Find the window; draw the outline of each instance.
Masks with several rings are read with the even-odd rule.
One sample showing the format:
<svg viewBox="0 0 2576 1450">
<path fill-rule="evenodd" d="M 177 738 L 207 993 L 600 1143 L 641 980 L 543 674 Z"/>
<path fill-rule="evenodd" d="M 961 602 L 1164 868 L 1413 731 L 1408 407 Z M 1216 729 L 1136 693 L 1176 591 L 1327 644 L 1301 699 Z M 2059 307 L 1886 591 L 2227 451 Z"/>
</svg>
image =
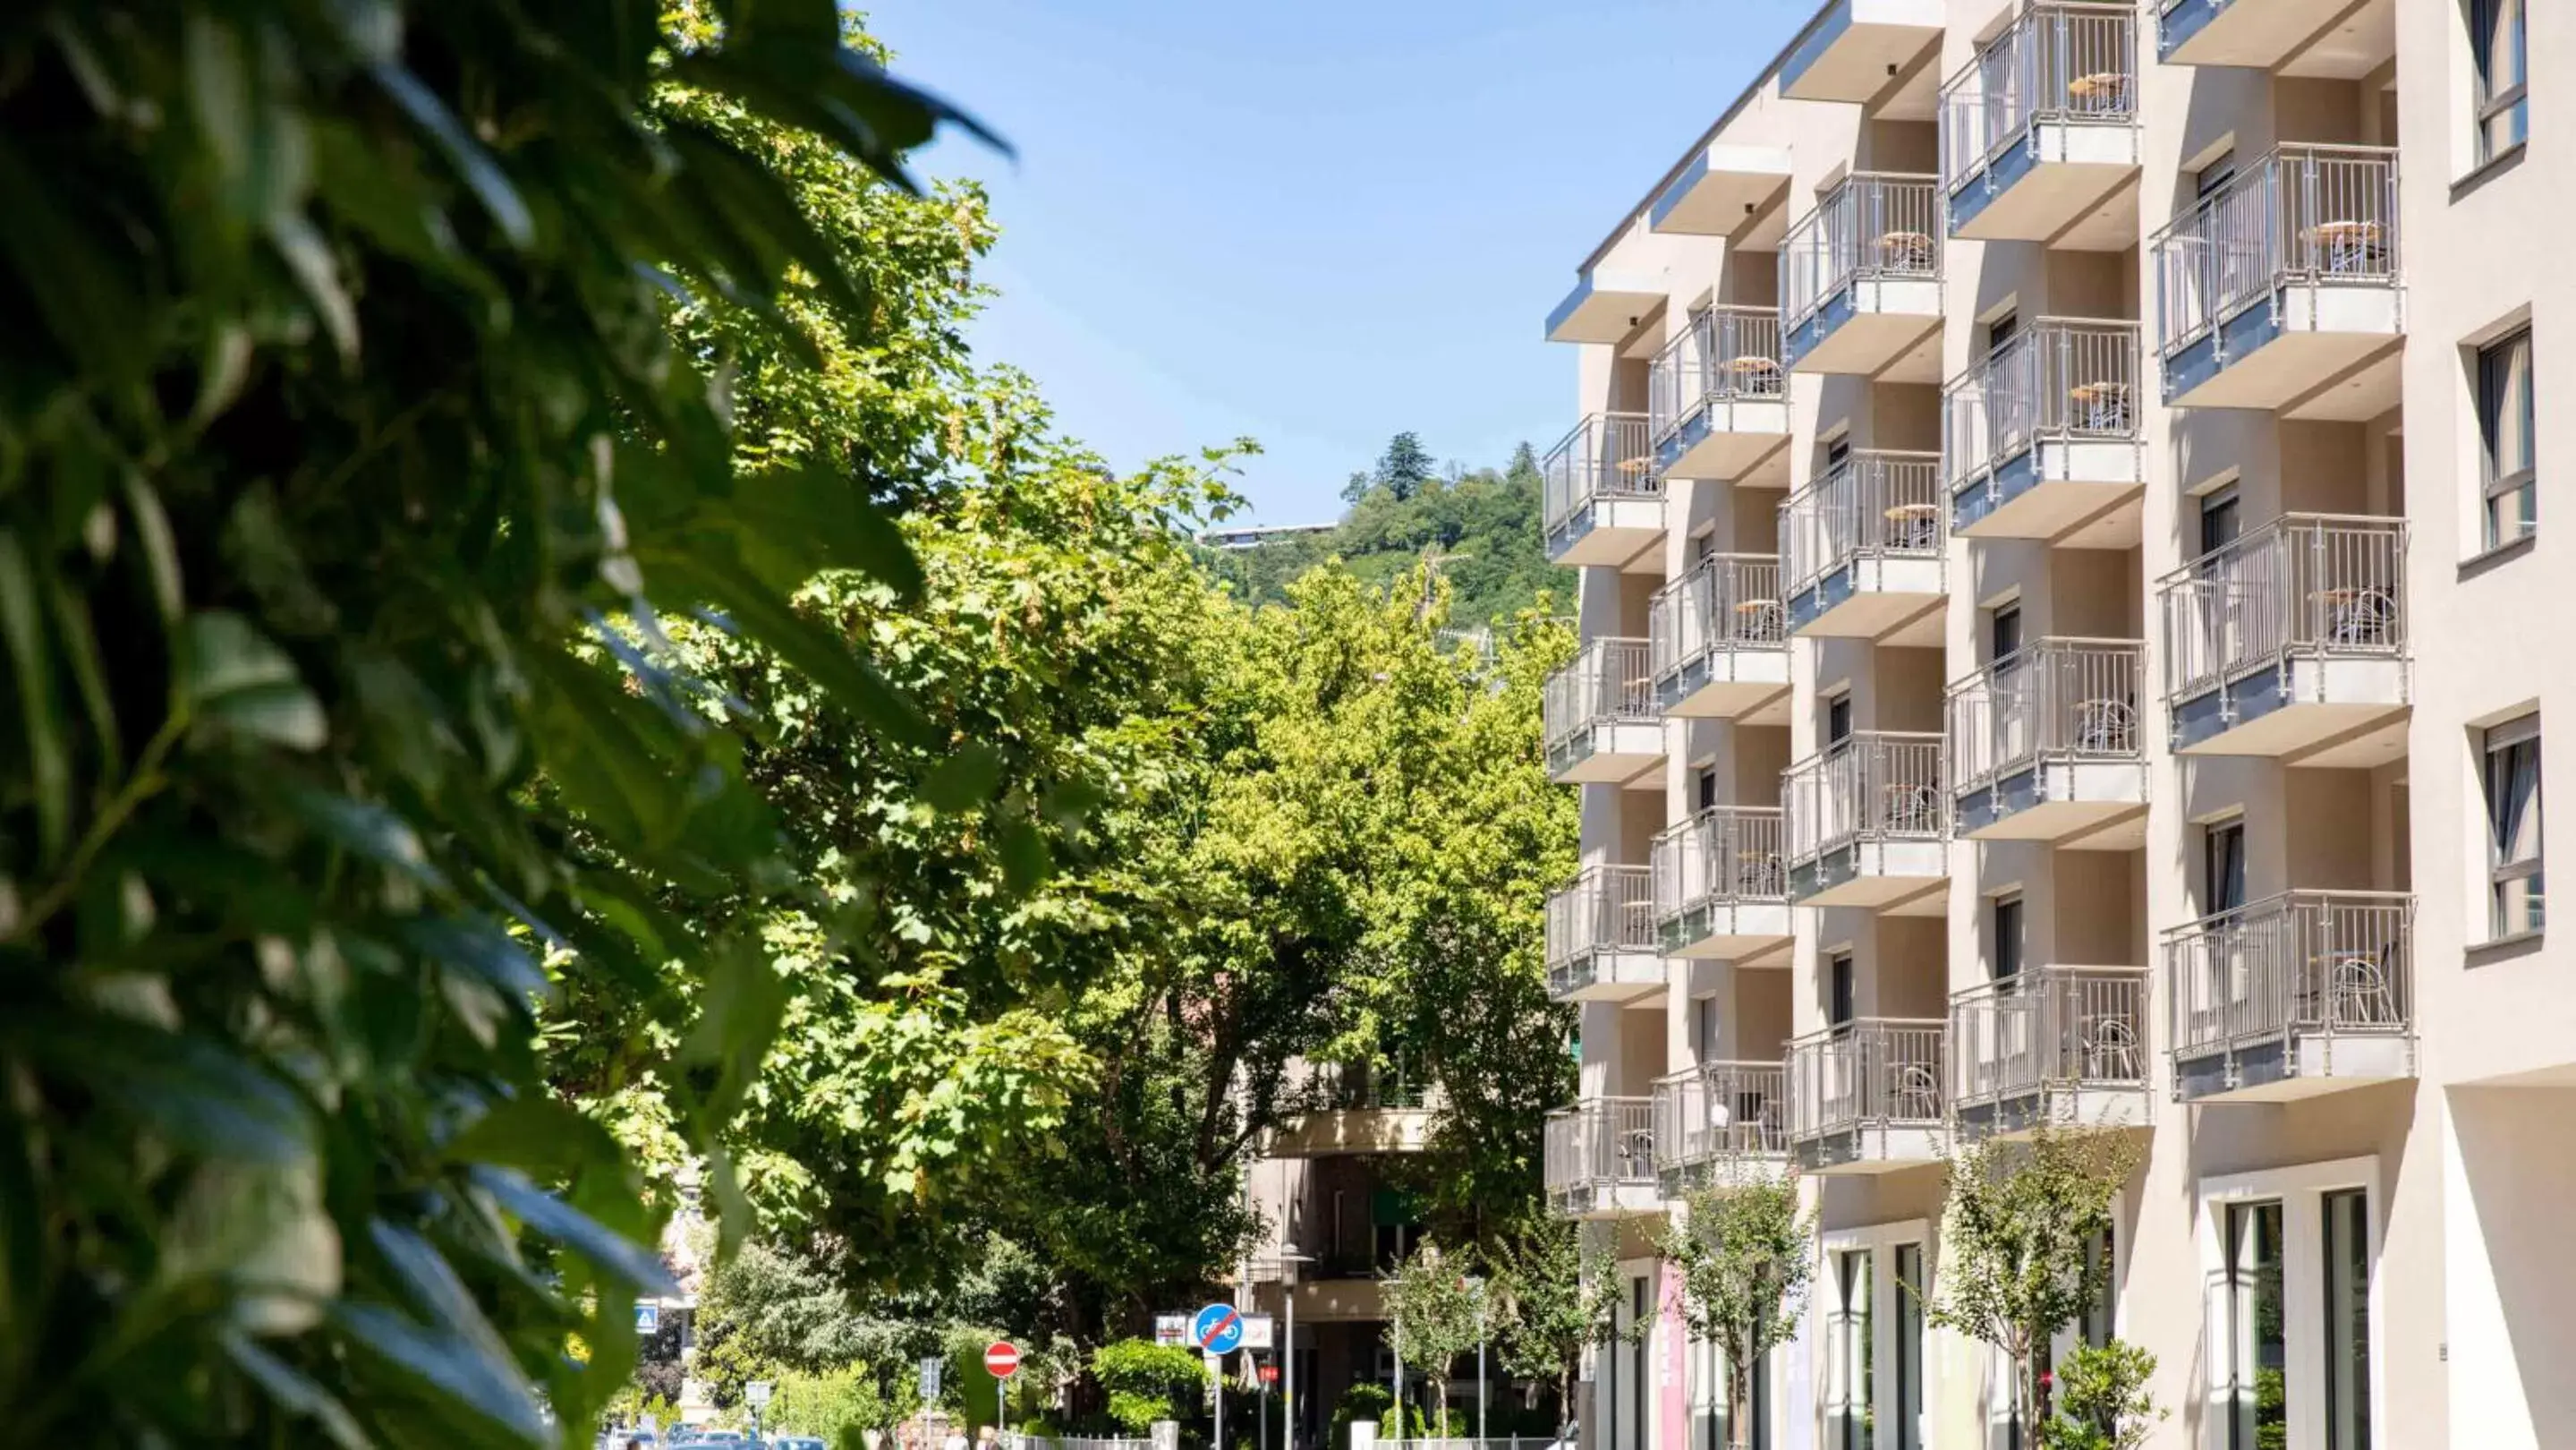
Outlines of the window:
<svg viewBox="0 0 2576 1450">
<path fill-rule="evenodd" d="M 1826 442 L 1825 449 L 1826 475 L 1830 476 L 1844 467 L 1848 461 L 1851 453 L 1851 447 L 1848 432 Z"/>
<path fill-rule="evenodd" d="M 1632 1316 L 1630 1323 L 1640 1329 L 1631 1348 L 1631 1413 L 1626 1426 L 1627 1437 L 1617 1442 L 1628 1450 L 1644 1450 L 1646 1440 L 1648 1405 L 1647 1396 L 1652 1334 L 1643 1330 L 1649 1322 L 1648 1295 L 1648 1279 L 1639 1277 L 1632 1280 Z"/>
<path fill-rule="evenodd" d="M 2209 554 L 2233 542 L 2240 534 L 2238 492 L 2232 485 L 2203 496 L 2198 513 L 2198 548 L 2202 555 Z"/>
<path fill-rule="evenodd" d="M 1704 811 L 1718 804 L 1718 773 L 1714 764 L 1696 768 L 1693 784 L 1694 809 Z"/>
<path fill-rule="evenodd" d="M 2282 1267 L 2283 1214 L 2280 1201 L 2233 1203 L 2226 1206 L 2227 1288 L 2227 1450 L 2276 1450 L 2288 1442 L 2287 1330 Z"/>
<path fill-rule="evenodd" d="M 2106 1346 L 2113 1337 L 2117 1289 L 2114 1230 L 2107 1227 L 2086 1245 L 2085 1270 L 2092 1294 L 2080 1325 L 2082 1343 L 2097 1348 Z"/>
<path fill-rule="evenodd" d="M 2002 662 L 2017 654 L 2022 642 L 2022 618 L 2019 602 L 1997 605 L 1989 614 L 1989 662 Z"/>
<path fill-rule="evenodd" d="M 2498 939 L 2537 931 L 2543 928 L 2544 884 L 2542 849 L 2542 801 L 2539 717 L 2533 714 L 2487 730 L 2484 742 L 2484 784 L 2489 830 L 2490 934 Z"/>
<path fill-rule="evenodd" d="M 2531 334 L 2527 330 L 2481 350 L 2478 357 L 2478 394 L 2484 481 L 2484 543 L 2489 550 L 2514 542 L 2536 531 L 2535 416 Z"/>
<path fill-rule="evenodd" d="M 2481 164 L 2523 143 L 2527 137 L 2527 58 L 2525 0 L 2470 0 L 2471 49 L 2476 73 L 2477 157 Z"/>
<path fill-rule="evenodd" d="M 1896 1280 L 1895 1391 L 1895 1432 L 1893 1450 L 1922 1450 L 1921 1427 L 1923 1377 L 1923 1298 L 1929 1291 L 1923 1275 L 1923 1249 L 1919 1243 L 1908 1243 L 1895 1246 L 1894 1272 Z"/>
<path fill-rule="evenodd" d="M 2327 1450 L 2371 1450 L 2369 1343 L 2370 1266 L 2367 1198 L 2361 1189 L 2328 1192 L 2321 1197 L 2326 1352 L 2325 1421 Z"/>
<path fill-rule="evenodd" d="M 1993 898 L 1991 910 L 1991 921 L 1993 933 L 1993 977 L 1999 981 L 2013 981 L 2020 975 L 2023 957 L 2023 900 L 2018 894 Z"/>
<path fill-rule="evenodd" d="M 1850 694 L 1846 691 L 1833 696 L 1827 701 L 1826 734 L 1828 748 L 1840 745 L 1849 740 L 1852 734 L 1852 703 Z"/>
<path fill-rule="evenodd" d="M 2235 160 L 2232 150 L 2220 155 L 2202 167 L 2194 176 L 2194 191 L 2196 202 L 2204 202 L 2227 187 L 2234 180 L 2236 173 Z"/>
<path fill-rule="evenodd" d="M 1830 957 L 1830 977 L 1829 1025 L 1840 1028 L 1852 1023 L 1856 1014 L 1856 990 L 1853 955 L 1848 952 L 1837 952 Z"/>
<path fill-rule="evenodd" d="M 1717 999 L 1714 995 L 1693 999 L 1693 1054 L 1698 1063 L 1706 1063 L 1715 1059 L 1721 1034 Z"/>
<path fill-rule="evenodd" d="M 2007 312 L 1988 325 L 1987 334 L 1988 355 L 1992 356 L 2002 351 L 2017 335 L 2018 327 L 2017 314 Z"/>
<path fill-rule="evenodd" d="M 1874 1450 L 1874 1400 L 1872 1251 L 1863 1249 L 1834 1254 L 1836 1305 L 1833 1340 L 1834 1378 L 1840 1432 L 1837 1442 L 1841 1450 Z"/>
<path fill-rule="evenodd" d="M 2245 903 L 2244 825 L 2240 819 L 2204 827 L 2204 854 L 2202 884 L 2204 916 L 2215 916 L 2241 908 Z"/>
</svg>

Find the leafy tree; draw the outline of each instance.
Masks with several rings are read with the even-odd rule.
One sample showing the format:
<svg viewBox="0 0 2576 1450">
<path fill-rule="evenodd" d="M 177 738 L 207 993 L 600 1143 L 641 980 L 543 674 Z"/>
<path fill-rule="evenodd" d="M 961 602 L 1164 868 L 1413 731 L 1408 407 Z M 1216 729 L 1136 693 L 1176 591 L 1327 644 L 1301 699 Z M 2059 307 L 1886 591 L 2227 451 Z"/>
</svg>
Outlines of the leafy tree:
<svg viewBox="0 0 2576 1450">
<path fill-rule="evenodd" d="M 1448 1378 L 1458 1356 L 1476 1349 L 1485 1331 L 1485 1282 L 1476 1276 L 1473 1254 L 1444 1254 L 1437 1244 L 1426 1240 L 1381 1281 L 1392 1344 L 1400 1358 L 1426 1372 L 1436 1383 L 1434 1436 L 1448 1436 Z"/>
<path fill-rule="evenodd" d="M 1154 1421 L 1194 1417 L 1207 1377 L 1199 1352 L 1182 1346 L 1161 1345 L 1147 1339 L 1126 1339 L 1100 1346 L 1092 1355 L 1090 1369 L 1108 1398 L 1108 1414 L 1132 1435 L 1144 1436 Z"/>
<path fill-rule="evenodd" d="M 2112 1226 L 2115 1202 L 2137 1164 L 2137 1147 L 2126 1135 L 2110 1130 L 2042 1130 L 2024 1145 L 1985 1139 L 1957 1153 L 1949 1167 L 1942 1242 L 1944 1260 L 1929 1321 L 1988 1343 L 2010 1358 L 2015 1368 L 2012 1411 L 2033 1450 L 2046 1450 L 2049 1432 L 2047 1347 L 2057 1330 L 2080 1319 L 2105 1291 L 2105 1267 L 2089 1250 Z"/>
<path fill-rule="evenodd" d="M 840 638 L 787 604 L 818 570 L 859 568 L 903 596 L 918 572 L 869 494 L 898 497 L 910 447 L 738 477 L 743 438 L 715 375 L 740 360 L 785 369 L 878 325 L 844 252 L 800 211 L 768 143 L 804 129 L 884 175 L 946 112 L 844 46 L 837 11 L 819 0 L 672 8 L 631 0 L 321 6 L 297 0 L 180 1 L 155 7 L 28 4 L 0 19 L 0 161 L 14 216 L 0 247 L 8 383 L 0 409 L 0 635 L 10 659 L 0 811 L 0 1072 L 13 1086 L 0 1115 L 0 1391 L 15 1438 L 149 1444 L 574 1445 L 635 1365 L 630 1300 L 665 1287 L 632 1161 L 548 1089 L 532 1002 L 547 992 L 649 1002 L 664 1071 L 592 1084 L 710 1157 L 713 1190 L 744 1221 L 723 1134 L 745 1102 L 786 998 L 750 913 L 798 887 L 775 814 L 743 778 L 741 734 L 713 726 L 688 681 L 629 642 L 696 611 L 766 648 L 884 738 L 944 749 Z M 717 305 L 732 318 L 705 353 L 675 346 L 666 328 Z M 581 663 L 566 646 L 588 635 L 617 662 Z"/>
<path fill-rule="evenodd" d="M 854 1363 L 820 1372 L 789 1371 L 777 1377 L 772 1398 L 762 1413 L 763 1429 L 775 1433 L 815 1436 L 830 1442 L 839 1440 L 847 1429 L 883 1429 L 900 1419 L 898 1408 L 882 1392 L 877 1374 L 866 1366 Z"/>
<path fill-rule="evenodd" d="M 1794 1177 L 1749 1173 L 1691 1189 L 1684 1197 L 1684 1213 L 1658 1230 L 1657 1251 L 1677 1272 L 1681 1314 L 1692 1338 L 1714 1343 L 1725 1363 L 1729 1435 L 1742 1442 L 1750 1422 L 1752 1376 L 1770 1350 L 1795 1335 L 1813 1273 L 1814 1212 L 1801 1213 L 1798 1183 Z"/>
<path fill-rule="evenodd" d="M 2061 1450 L 2142 1450 L 2156 1425 L 2169 1417 L 2170 1411 L 2155 1405 L 2149 1386 L 2156 1368 L 2156 1357 L 2142 1348 L 2116 1339 L 2104 1345 L 2079 1347 L 2058 1367 L 2054 1377 L 2056 1413 L 2049 1440 Z"/>
<path fill-rule="evenodd" d="M 1376 467 L 1374 483 L 1399 503 L 1410 501 L 1435 478 L 1434 462 L 1414 432 L 1406 431 L 1394 435 Z"/>
<path fill-rule="evenodd" d="M 1537 1218 L 1487 1252 L 1496 1271 L 1492 1290 L 1499 1313 L 1492 1326 L 1501 1365 L 1514 1376 L 1554 1384 L 1560 1417 L 1572 1405 L 1572 1387 L 1587 1348 L 1617 1341 L 1620 1298 L 1614 1251 L 1606 1241 L 1585 1245 L 1580 1224 L 1558 1218 Z M 1645 1331 L 1639 1323 L 1626 1332 L 1631 1341 Z"/>
</svg>

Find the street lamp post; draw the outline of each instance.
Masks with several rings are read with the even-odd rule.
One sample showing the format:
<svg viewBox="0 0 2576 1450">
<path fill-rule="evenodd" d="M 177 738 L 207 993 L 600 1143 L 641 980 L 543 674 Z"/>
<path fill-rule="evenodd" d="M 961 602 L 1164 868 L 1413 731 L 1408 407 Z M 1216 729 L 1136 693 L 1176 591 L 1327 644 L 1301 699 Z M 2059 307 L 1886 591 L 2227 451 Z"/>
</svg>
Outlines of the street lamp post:
<svg viewBox="0 0 2576 1450">
<path fill-rule="evenodd" d="M 1298 1425 L 1296 1359 L 1296 1326 L 1295 1315 L 1297 1267 L 1314 1261 L 1314 1257 L 1293 1244 L 1282 1244 L 1278 1252 L 1285 1304 L 1285 1336 L 1282 1373 L 1283 1436 L 1286 1450 L 1298 1450 Z"/>
<path fill-rule="evenodd" d="M 1488 1396 L 1486 1378 L 1486 1301 L 1487 1281 L 1479 1277 L 1472 1280 L 1476 1302 L 1478 1343 L 1477 1348 L 1477 1425 L 1480 1447 L 1487 1438 L 1487 1414 Z"/>
</svg>

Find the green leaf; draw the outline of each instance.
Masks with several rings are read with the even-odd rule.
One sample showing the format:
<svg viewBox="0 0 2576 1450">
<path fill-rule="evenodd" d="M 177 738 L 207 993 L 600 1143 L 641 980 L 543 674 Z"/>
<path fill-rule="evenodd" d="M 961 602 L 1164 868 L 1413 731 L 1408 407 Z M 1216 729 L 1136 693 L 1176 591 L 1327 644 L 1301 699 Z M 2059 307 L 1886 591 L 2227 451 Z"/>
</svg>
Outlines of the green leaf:
<svg viewBox="0 0 2576 1450">
<path fill-rule="evenodd" d="M 310 1126 L 301 1102 L 284 1084 L 225 1047 L 199 1035 L 162 1032 L 141 1025 L 93 1016 L 85 1019 L 29 1022 L 16 1048 L 66 1080 L 76 1081 L 158 1132 L 170 1146 L 191 1153 L 248 1162 L 285 1163 L 311 1152 Z"/>
<path fill-rule="evenodd" d="M 717 537 L 737 540 L 745 563 L 776 591 L 787 595 L 826 568 L 857 568 L 892 588 L 904 606 L 919 604 L 926 584 L 919 561 L 895 521 L 869 503 L 857 482 L 834 470 L 820 466 L 768 471 L 741 481 L 727 498 L 707 501 L 697 525 Z"/>
<path fill-rule="evenodd" d="M 522 1003 L 551 994 L 548 980 L 529 955 L 508 933 L 487 919 L 469 918 L 423 918 L 407 923 L 401 930 L 402 938 L 417 951 L 450 967 L 462 969 Z"/>
<path fill-rule="evenodd" d="M 620 1147 L 606 1129 L 567 1103 L 534 1088 L 504 1101 L 480 1116 L 444 1146 L 443 1155 L 449 1162 L 490 1164 L 555 1176 L 568 1176 L 587 1169 L 616 1167 L 620 1161 Z"/>
<path fill-rule="evenodd" d="M 999 787 L 1002 765 L 1001 753 L 987 744 L 969 741 L 931 771 L 918 788 L 921 800 L 941 812 L 966 812 L 989 802 Z"/>
<path fill-rule="evenodd" d="M 5 637 L 12 664 L 36 802 L 41 847 L 47 860 L 58 858 L 68 842 L 72 796 L 71 765 L 55 693 L 54 673 L 39 604 L 41 592 L 31 564 L 15 532 L 0 529 L 0 635 Z"/>
<path fill-rule="evenodd" d="M 309 826 L 337 844 L 412 879 L 433 890 L 444 890 L 447 883 L 443 872 L 429 860 L 417 834 L 402 818 L 382 807 L 302 786 L 280 791 L 280 798 Z"/>
<path fill-rule="evenodd" d="M 597 1267 L 641 1292 L 657 1295 L 677 1295 L 681 1290 L 654 1252 L 618 1234 L 541 1189 L 514 1170 L 485 1166 L 470 1170 L 470 1178 L 510 1214 L 534 1232 L 554 1240 L 591 1261 Z"/>
<path fill-rule="evenodd" d="M 646 562 L 648 586 L 664 598 L 700 598 L 726 611 L 735 625 L 812 679 L 870 726 L 904 743 L 925 746 L 931 742 L 928 726 L 910 704 L 830 631 L 807 619 L 735 560 L 706 548 L 683 554 L 637 551 Z"/>
<path fill-rule="evenodd" d="M 1015 894 L 1025 894 L 1043 881 L 1051 871 L 1051 853 L 1045 838 L 1031 822 L 1023 818 L 1014 818 L 1004 826 L 999 838 L 999 849 L 1007 888 Z"/>
<path fill-rule="evenodd" d="M 345 1450 L 371 1450 L 369 1438 L 339 1399 L 284 1360 L 270 1353 L 239 1328 L 226 1328 L 219 1337 L 227 1357 L 288 1415 L 313 1422 L 331 1443 Z"/>
<path fill-rule="evenodd" d="M 378 85 L 425 132 L 473 192 L 513 246 L 525 249 L 534 242 L 534 223 L 528 207 L 501 167 L 436 95 L 397 63 L 380 62 L 368 70 Z"/>
<path fill-rule="evenodd" d="M 189 617 L 186 638 L 186 689 L 196 720 L 215 732 L 301 750 L 318 750 L 328 739 L 328 723 L 320 704 L 302 680 L 294 660 L 241 616 L 225 611 L 205 611 Z"/>
<path fill-rule="evenodd" d="M 331 1323 L 380 1368 L 410 1382 L 414 1394 L 445 1409 L 465 1411 L 482 1424 L 530 1447 L 546 1447 L 553 1441 L 538 1404 L 509 1359 L 488 1353 L 461 1334 L 426 1328 L 381 1305 L 343 1301 L 332 1308 Z"/>
</svg>

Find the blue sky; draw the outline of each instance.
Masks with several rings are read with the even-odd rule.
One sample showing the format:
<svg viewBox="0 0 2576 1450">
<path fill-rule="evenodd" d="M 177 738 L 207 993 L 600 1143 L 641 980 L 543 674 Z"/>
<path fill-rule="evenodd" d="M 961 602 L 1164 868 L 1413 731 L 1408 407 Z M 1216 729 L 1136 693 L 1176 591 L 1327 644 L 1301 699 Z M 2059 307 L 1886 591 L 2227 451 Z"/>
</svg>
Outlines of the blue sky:
<svg viewBox="0 0 2576 1450">
<path fill-rule="evenodd" d="M 959 140 L 942 140 L 920 162 L 927 174 L 979 177 L 990 186 L 1004 237 L 985 274 L 1004 294 L 973 332 L 977 352 L 1035 375 L 1065 426 L 1120 466 L 1250 434 L 1266 448 L 1240 481 L 1258 523 L 1326 521 L 1350 472 L 1371 462 L 1394 431 L 1414 429 L 1441 460 L 1499 464 L 1523 438 L 1543 449 L 1574 422 L 1574 350 L 1540 339 L 1543 316 L 1574 282 L 1576 266 L 1812 12 L 1811 0 L 876 0 L 869 26 L 896 50 L 898 73 L 950 95 L 1013 139 L 1016 165 Z"/>
</svg>

